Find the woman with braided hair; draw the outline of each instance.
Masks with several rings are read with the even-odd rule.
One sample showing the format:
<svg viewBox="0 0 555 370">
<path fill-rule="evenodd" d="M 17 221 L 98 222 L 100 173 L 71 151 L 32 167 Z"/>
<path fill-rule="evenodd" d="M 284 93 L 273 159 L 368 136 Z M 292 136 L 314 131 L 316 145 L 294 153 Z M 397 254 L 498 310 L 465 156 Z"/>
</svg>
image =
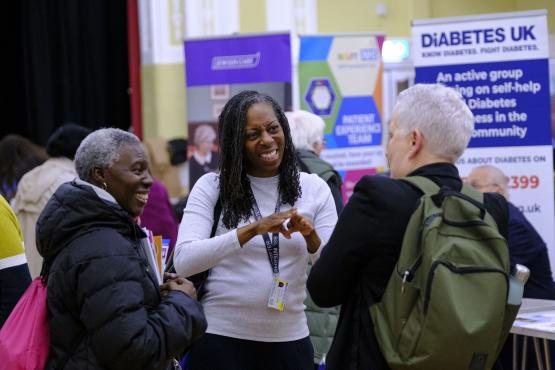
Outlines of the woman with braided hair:
<svg viewBox="0 0 555 370">
<path fill-rule="evenodd" d="M 208 322 L 207 334 L 194 345 L 190 352 L 189 369 L 295 370 L 312 369 L 313 353 L 304 311 L 306 268 L 308 257 L 316 258 L 332 231 L 337 219 L 333 198 L 326 183 L 317 176 L 298 172 L 295 154 L 288 123 L 281 107 L 269 96 L 253 91 L 243 91 L 230 99 L 220 115 L 218 125 L 220 155 L 219 173 L 206 174 L 198 180 L 190 194 L 180 227 L 174 259 L 175 269 L 180 275 L 189 276 L 209 269 L 210 273 L 205 283 L 205 293 L 201 299 Z M 214 209 L 221 207 L 221 217 Z M 215 220 L 217 226 L 211 237 Z"/>
</svg>

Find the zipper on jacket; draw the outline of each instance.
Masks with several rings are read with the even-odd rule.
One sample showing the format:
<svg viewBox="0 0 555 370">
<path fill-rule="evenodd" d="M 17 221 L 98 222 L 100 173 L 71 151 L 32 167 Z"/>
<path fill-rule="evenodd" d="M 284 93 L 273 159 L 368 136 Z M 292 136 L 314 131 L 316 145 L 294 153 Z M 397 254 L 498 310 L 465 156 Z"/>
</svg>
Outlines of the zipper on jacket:
<svg viewBox="0 0 555 370">
<path fill-rule="evenodd" d="M 441 265 L 446 267 L 453 272 L 458 274 L 479 273 L 499 273 L 503 275 L 506 281 L 506 286 L 508 287 L 509 282 L 507 273 L 503 270 L 495 268 L 487 267 L 458 267 L 454 266 L 451 262 L 439 259 L 433 262 L 428 275 L 426 284 L 425 295 L 423 310 L 424 315 L 427 314 L 429 302 L 431 298 L 432 283 L 434 278 L 435 270 Z"/>
</svg>

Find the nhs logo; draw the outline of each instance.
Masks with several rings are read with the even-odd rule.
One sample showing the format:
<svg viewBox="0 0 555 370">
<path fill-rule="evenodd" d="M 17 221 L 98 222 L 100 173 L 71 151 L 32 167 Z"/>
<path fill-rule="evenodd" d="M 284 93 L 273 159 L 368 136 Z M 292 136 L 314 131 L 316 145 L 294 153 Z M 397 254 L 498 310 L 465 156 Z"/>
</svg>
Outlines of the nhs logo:
<svg viewBox="0 0 555 370">
<path fill-rule="evenodd" d="M 360 59 L 363 61 L 374 61 L 379 59 L 380 55 L 379 50 L 376 48 L 363 48 L 359 50 Z"/>
</svg>

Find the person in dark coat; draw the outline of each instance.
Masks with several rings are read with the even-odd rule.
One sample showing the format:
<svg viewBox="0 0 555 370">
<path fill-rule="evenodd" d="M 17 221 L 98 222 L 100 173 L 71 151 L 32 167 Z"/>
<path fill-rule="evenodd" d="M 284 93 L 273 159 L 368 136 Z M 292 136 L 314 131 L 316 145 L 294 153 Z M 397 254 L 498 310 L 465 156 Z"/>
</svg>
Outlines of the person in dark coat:
<svg viewBox="0 0 555 370">
<path fill-rule="evenodd" d="M 530 271 L 530 276 L 524 287 L 523 298 L 555 300 L 555 282 L 553 281 L 547 247 L 542 238 L 525 216 L 514 204 L 508 201 L 509 211 L 509 226 L 508 243 L 511 266 L 518 264 L 526 266 Z M 484 165 L 473 168 L 466 180 L 470 185 L 483 192 L 492 192 L 499 193 L 507 199 L 509 198 L 508 187 L 508 180 L 504 173 L 496 166 Z M 505 369 L 511 369 L 513 357 L 513 335 L 505 344 L 500 357 Z M 537 364 L 534 352 L 529 350 L 526 362 L 528 368 L 533 368 Z M 555 367 L 555 345 L 554 341 L 549 341 L 549 349 L 551 356 L 551 367 Z M 522 348 L 523 336 L 518 336 L 518 349 Z M 527 337 L 529 348 L 533 348 L 532 337 Z"/>
<path fill-rule="evenodd" d="M 428 85 L 418 84 L 400 93 L 394 110 L 387 148 L 387 158 L 393 179 L 380 176 L 365 176 L 356 185 L 352 196 L 341 214 L 335 229 L 319 260 L 313 266 L 307 283 L 308 289 L 315 303 L 326 308 L 342 304 L 337 330 L 327 360 L 327 370 L 389 369 L 378 345 L 369 311 L 370 305 L 380 301 L 399 256 L 404 233 L 409 220 L 422 194 L 418 189 L 398 179 L 405 176 L 423 176 L 430 179 L 440 186 L 445 186 L 460 191 L 462 184 L 455 163 L 467 146 L 473 130 L 473 116 L 457 91 L 440 85 Z M 507 221 L 508 213 L 506 201 L 499 194 L 486 194 L 484 204 L 496 222 L 502 235 L 507 237 Z"/>
<path fill-rule="evenodd" d="M 509 201 L 509 231 L 508 242 L 511 265 L 520 264 L 530 268 L 530 276 L 524 287 L 524 298 L 555 300 L 555 282 L 553 281 L 547 247 L 540 235 L 517 207 Z M 486 165 L 473 168 L 466 181 L 478 190 L 484 192 L 493 192 L 498 193 L 508 199 L 508 182 L 506 176 L 501 170 L 493 166 Z"/>
<path fill-rule="evenodd" d="M 145 234 L 136 222 L 146 203 L 152 182 L 145 153 L 139 141 L 134 135 L 118 129 L 101 129 L 90 134 L 81 144 L 75 156 L 75 165 L 79 178 L 60 186 L 47 204 L 37 223 L 37 247 L 44 260 L 41 276 L 47 283 L 47 303 L 51 318 L 50 353 L 46 369 L 134 369 L 164 370 L 173 368 L 173 358 L 184 350 L 197 338 L 203 334 L 207 324 L 192 283 L 174 276 L 160 288 L 152 258 L 148 258 L 149 247 Z"/>
</svg>

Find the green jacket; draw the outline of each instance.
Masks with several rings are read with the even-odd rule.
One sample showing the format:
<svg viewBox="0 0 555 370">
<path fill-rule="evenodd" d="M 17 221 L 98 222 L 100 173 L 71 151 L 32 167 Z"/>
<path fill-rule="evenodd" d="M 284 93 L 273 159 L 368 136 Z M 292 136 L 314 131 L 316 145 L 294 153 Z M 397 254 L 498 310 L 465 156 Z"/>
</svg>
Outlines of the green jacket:
<svg viewBox="0 0 555 370">
<path fill-rule="evenodd" d="M 307 321 L 310 333 L 310 338 L 314 348 L 314 364 L 325 363 L 325 357 L 329 350 L 334 336 L 339 314 L 339 306 L 330 308 L 321 308 L 315 304 L 308 293 L 305 301 Z M 343 206 L 341 195 L 341 178 L 331 165 L 318 157 L 314 152 L 306 150 L 297 150 L 297 157 L 300 168 L 304 172 L 316 174 L 323 179 L 327 183 L 334 198 L 338 214 L 339 214 Z M 307 275 L 310 273 L 311 263 L 309 262 L 307 271 Z"/>
<path fill-rule="evenodd" d="M 309 150 L 301 149 L 296 151 L 297 160 L 301 171 L 312 174 L 316 174 L 327 183 L 334 199 L 338 216 L 343 208 L 343 203 L 341 190 L 342 182 L 341 177 L 331 164 L 321 159 L 313 152 Z"/>
<path fill-rule="evenodd" d="M 314 303 L 307 290 L 307 297 L 304 303 L 306 307 L 305 311 L 310 334 L 310 338 L 314 348 L 314 364 L 325 363 L 325 358 L 330 348 L 335 332 L 339 315 L 339 306 L 328 308 L 321 308 Z M 309 261 L 307 272 L 308 275 L 312 266 L 311 262 Z"/>
</svg>

